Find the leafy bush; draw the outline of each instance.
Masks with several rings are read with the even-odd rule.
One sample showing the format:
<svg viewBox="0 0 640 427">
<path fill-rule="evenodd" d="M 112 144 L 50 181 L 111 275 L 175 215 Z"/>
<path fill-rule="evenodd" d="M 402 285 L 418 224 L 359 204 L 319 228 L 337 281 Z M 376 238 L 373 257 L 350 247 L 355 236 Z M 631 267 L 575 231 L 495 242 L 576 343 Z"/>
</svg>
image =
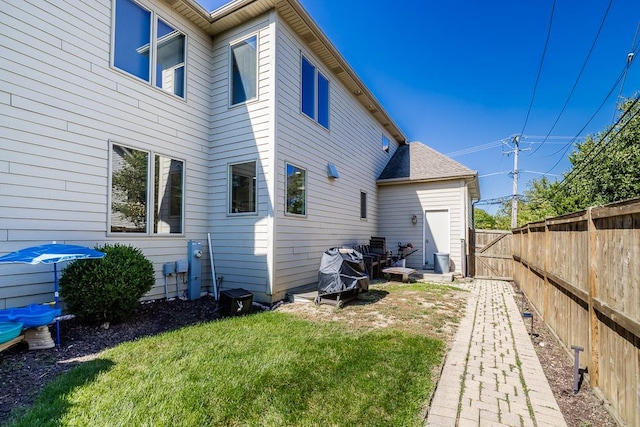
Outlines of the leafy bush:
<svg viewBox="0 0 640 427">
<path fill-rule="evenodd" d="M 69 264 L 65 269 L 60 281 L 60 291 L 70 312 L 82 320 L 93 322 L 115 322 L 124 320 L 132 316 L 139 304 L 140 298 L 151 289 L 155 282 L 154 273 L 152 264 L 139 249 L 129 246 L 117 244 L 113 245 L 108 244 L 94 248 L 107 254 L 100 259 L 76 260 Z"/>
</svg>

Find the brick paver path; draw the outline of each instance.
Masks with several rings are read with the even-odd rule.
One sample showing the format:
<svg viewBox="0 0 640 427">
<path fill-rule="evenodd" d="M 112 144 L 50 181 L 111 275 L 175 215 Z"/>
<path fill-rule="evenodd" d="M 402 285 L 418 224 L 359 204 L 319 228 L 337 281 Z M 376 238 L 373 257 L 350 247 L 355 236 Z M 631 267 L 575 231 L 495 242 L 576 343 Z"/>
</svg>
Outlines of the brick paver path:
<svg viewBox="0 0 640 427">
<path fill-rule="evenodd" d="M 450 350 L 430 408 L 426 422 L 426 426 L 495 426 L 540 427 L 547 426 L 562 427 L 566 424 L 544 374 L 514 298 L 511 285 L 507 281 L 477 280 L 472 283 L 462 285 L 471 291 L 466 314 L 461 322 Z"/>
</svg>

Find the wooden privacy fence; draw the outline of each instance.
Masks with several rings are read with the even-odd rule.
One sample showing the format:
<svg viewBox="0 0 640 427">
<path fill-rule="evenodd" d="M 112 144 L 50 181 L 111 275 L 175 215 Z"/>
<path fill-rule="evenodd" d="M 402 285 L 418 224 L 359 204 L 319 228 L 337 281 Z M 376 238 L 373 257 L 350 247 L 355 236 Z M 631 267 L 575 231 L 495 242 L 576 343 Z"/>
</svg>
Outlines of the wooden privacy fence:
<svg viewBox="0 0 640 427">
<path fill-rule="evenodd" d="M 530 301 L 570 352 L 573 345 L 583 347 L 584 351 L 580 356 L 581 367 L 587 366 L 591 385 L 599 389 L 615 410 L 622 421 L 631 426 L 640 426 L 640 199 L 591 209 L 578 213 L 529 224 L 513 231 L 514 280 L 525 293 Z"/>
<path fill-rule="evenodd" d="M 512 235 L 511 231 L 489 230 L 479 230 L 469 229 L 470 243 L 470 262 L 469 268 L 470 276 L 477 278 L 503 280 L 512 280 L 513 276 Z"/>
</svg>

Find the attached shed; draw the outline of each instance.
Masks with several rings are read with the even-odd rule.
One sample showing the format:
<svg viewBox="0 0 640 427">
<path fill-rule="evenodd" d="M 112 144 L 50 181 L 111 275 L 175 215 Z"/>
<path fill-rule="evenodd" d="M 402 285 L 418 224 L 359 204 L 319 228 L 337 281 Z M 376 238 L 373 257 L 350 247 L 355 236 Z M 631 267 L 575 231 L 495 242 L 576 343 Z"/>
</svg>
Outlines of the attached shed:
<svg viewBox="0 0 640 427">
<path fill-rule="evenodd" d="M 472 201 L 480 199 L 479 184 L 477 172 L 470 169 L 420 142 L 413 142 L 399 147 L 377 180 L 379 204 L 379 234 L 386 237 L 387 249 L 397 253 L 399 245 L 405 246 L 410 242 L 416 252 L 406 258 L 406 267 L 428 270 L 434 269 L 434 254 L 448 254 L 450 271 L 463 276 L 467 274 L 468 240 L 469 230 L 472 226 Z"/>
</svg>

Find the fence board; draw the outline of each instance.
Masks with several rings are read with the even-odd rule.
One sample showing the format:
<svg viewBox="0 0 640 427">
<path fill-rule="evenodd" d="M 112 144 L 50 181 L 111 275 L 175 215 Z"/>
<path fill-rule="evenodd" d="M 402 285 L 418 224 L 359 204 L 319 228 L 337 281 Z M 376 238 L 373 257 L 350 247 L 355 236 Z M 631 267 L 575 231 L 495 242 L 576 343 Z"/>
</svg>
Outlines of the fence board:
<svg viewBox="0 0 640 427">
<path fill-rule="evenodd" d="M 640 426 L 640 261 L 640 199 L 597 208 L 524 226 L 513 230 L 513 278 L 545 321 L 562 342 L 568 353 L 572 345 L 584 346 L 585 352 L 581 359 L 581 366 L 587 366 L 591 384 L 599 389 L 614 409 L 615 415 L 627 425 Z"/>
<path fill-rule="evenodd" d="M 513 280 L 513 264 L 512 233 L 508 231 L 490 230 L 470 230 L 471 241 L 470 247 L 471 251 L 470 258 L 470 275 L 477 278 L 508 280 Z"/>
</svg>

